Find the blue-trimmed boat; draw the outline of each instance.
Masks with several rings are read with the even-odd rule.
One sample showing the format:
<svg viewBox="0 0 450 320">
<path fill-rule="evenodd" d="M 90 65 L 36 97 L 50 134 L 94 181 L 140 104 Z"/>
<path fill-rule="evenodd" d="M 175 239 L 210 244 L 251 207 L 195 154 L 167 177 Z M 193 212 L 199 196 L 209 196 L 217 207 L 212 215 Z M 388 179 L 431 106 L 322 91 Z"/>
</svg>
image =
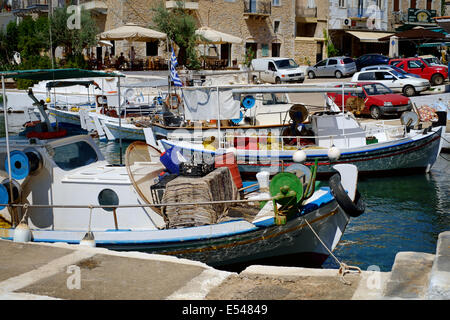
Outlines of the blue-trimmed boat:
<svg viewBox="0 0 450 320">
<path fill-rule="evenodd" d="M 428 171 L 436 161 L 443 144 L 442 136 L 445 131 L 446 120 L 444 119 L 426 128 L 420 124 L 413 127 L 409 125 L 390 125 L 378 123 L 361 123 L 356 120 L 353 115 L 336 112 L 313 114 L 309 123 L 303 124 L 297 130 L 302 134 L 289 136 L 258 135 L 248 136 L 239 136 L 232 132 L 223 134 L 220 149 L 217 144 L 212 146 L 200 140 L 192 141 L 188 139 L 173 140 L 160 139 L 164 149 L 176 148 L 186 157 L 196 156 L 206 158 L 223 154 L 231 149 L 237 154 L 237 163 L 242 174 L 254 174 L 263 168 L 273 173 L 279 172 L 293 164 L 295 155 L 303 159 L 305 165 L 310 166 L 318 159 L 318 174 L 323 175 L 329 175 L 334 172 L 333 165 L 338 164 L 354 164 L 358 169 L 360 175 L 377 174 L 391 174 Z M 330 161 L 330 151 L 336 153 L 336 158 Z M 208 133 L 202 138 L 211 140 Z"/>
</svg>

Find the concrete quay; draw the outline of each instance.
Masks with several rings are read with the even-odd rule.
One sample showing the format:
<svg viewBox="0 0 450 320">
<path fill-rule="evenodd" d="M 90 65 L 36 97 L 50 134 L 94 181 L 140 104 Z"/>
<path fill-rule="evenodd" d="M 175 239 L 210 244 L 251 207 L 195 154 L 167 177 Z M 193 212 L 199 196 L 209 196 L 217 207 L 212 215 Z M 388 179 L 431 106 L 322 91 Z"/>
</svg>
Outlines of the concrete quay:
<svg viewBox="0 0 450 320">
<path fill-rule="evenodd" d="M 299 300 L 396 300 L 400 299 L 429 300 L 450 300 L 450 230 L 440 234 L 435 254 L 412 252 L 399 252 L 390 272 L 367 271 L 346 274 L 343 281 L 336 269 L 314 269 L 295 267 L 277 267 L 257 265 L 250 266 L 240 273 L 221 271 L 199 262 L 169 256 L 131 252 L 117 252 L 100 248 L 63 244 L 17 243 L 0 239 L 0 299 L 5 300 L 159 300 Z"/>
</svg>

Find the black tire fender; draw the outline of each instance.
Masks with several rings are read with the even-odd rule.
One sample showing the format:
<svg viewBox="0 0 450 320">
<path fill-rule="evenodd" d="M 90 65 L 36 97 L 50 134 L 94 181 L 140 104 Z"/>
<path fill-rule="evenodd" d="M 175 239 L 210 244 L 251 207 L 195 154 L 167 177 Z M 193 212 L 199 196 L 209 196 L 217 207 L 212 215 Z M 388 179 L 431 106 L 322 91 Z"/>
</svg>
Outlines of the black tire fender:
<svg viewBox="0 0 450 320">
<path fill-rule="evenodd" d="M 353 217 L 357 217 L 364 213 L 366 207 L 364 202 L 358 190 L 356 190 L 355 198 L 354 202 L 351 200 L 345 191 L 341 183 L 341 178 L 339 173 L 335 173 L 329 180 L 329 185 L 332 193 L 339 205 L 349 216 Z"/>
</svg>

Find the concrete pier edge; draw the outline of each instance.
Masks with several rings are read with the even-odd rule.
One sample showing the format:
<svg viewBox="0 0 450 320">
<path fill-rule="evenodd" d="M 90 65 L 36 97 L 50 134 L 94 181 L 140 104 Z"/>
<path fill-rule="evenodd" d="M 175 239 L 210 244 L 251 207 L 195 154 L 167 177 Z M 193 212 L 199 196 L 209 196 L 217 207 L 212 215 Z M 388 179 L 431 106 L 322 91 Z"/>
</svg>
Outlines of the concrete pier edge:
<svg viewBox="0 0 450 320">
<path fill-rule="evenodd" d="M 218 270 L 200 262 L 169 256 L 136 252 L 121 252 L 104 249 L 61 243 L 52 244 L 32 243 L 17 243 L 0 239 L 0 300 L 52 300 L 56 299 L 71 300 L 217 300 L 406 300 L 450 300 L 450 231 L 440 233 L 435 254 L 412 252 L 399 252 L 396 256 L 391 272 L 363 271 L 358 274 L 353 273 L 345 275 L 346 284 L 342 281 L 337 269 L 314 269 L 308 268 L 253 265 L 238 273 Z M 78 288 L 72 289 L 70 285 L 77 286 L 75 268 L 79 273 Z"/>
</svg>

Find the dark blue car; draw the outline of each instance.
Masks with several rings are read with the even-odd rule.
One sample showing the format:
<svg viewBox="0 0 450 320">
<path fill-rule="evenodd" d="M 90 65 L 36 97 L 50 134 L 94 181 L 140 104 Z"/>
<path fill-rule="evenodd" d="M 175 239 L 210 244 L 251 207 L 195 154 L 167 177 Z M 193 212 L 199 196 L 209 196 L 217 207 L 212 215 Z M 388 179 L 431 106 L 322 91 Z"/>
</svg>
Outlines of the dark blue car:
<svg viewBox="0 0 450 320">
<path fill-rule="evenodd" d="M 366 54 L 362 56 L 355 60 L 356 65 L 358 72 L 361 68 L 374 65 L 388 64 L 389 60 L 390 59 L 386 56 L 379 54 Z"/>
</svg>

